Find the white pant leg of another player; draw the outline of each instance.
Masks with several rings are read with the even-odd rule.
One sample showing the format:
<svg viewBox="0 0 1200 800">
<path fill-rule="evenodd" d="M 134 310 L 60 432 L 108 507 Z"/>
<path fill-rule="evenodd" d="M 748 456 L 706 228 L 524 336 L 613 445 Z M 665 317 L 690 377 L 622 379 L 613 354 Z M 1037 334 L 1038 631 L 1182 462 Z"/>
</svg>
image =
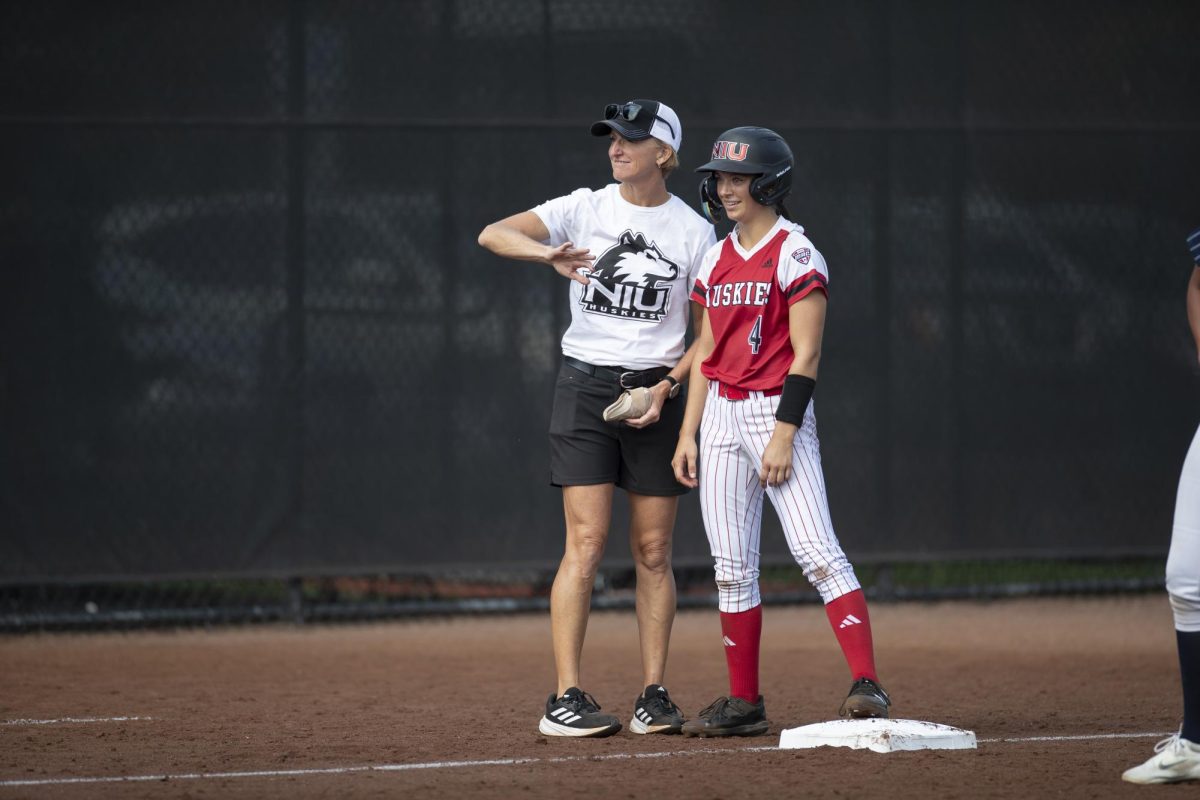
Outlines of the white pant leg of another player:
<svg viewBox="0 0 1200 800">
<path fill-rule="evenodd" d="M 1185 460 L 1178 487 L 1171 542 L 1166 570 L 1166 584 L 1177 630 L 1187 633 L 1200 631 L 1200 429 L 1197 429 Z"/>
<path fill-rule="evenodd" d="M 737 404 L 717 395 L 717 384 L 713 382 L 710 387 L 701 424 L 699 451 L 700 461 L 700 495 L 702 515 L 714 562 L 720 612 L 745 612 L 761 603 L 758 585 L 762 499 L 762 490 L 757 481 L 757 471 L 743 450 L 738 433 Z"/>
<path fill-rule="evenodd" d="M 826 604 L 859 588 L 860 584 L 834 533 L 820 462 L 813 409 L 810 402 L 803 424 L 792 444 L 792 475 L 781 485 L 767 488 L 766 493 L 776 510 L 791 553 Z M 761 458 L 775 428 L 775 412 L 779 397 L 766 397 L 756 393 L 745 402 L 744 444 L 748 453 L 753 455 L 755 473 L 761 468 Z"/>
</svg>

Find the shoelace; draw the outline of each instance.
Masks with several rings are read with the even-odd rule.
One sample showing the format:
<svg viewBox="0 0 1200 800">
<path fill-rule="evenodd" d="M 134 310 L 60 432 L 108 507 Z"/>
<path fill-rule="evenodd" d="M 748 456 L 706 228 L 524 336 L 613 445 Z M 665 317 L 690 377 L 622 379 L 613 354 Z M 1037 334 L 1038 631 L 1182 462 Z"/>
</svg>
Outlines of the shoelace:
<svg viewBox="0 0 1200 800">
<path fill-rule="evenodd" d="M 577 695 L 564 695 L 560 702 L 566 707 L 577 713 L 581 711 L 588 713 L 598 712 L 601 707 L 590 694 L 581 690 Z"/>
<path fill-rule="evenodd" d="M 1161 753 L 1167 749 L 1178 750 L 1182 750 L 1181 739 L 1180 735 L 1177 733 L 1158 742 L 1155 746 L 1155 753 Z"/>
<path fill-rule="evenodd" d="M 650 697 L 644 698 L 644 706 L 651 714 L 656 716 L 664 714 L 668 714 L 679 713 L 676 705 L 670 700 L 669 695 L 665 692 L 653 692 Z"/>
<path fill-rule="evenodd" d="M 698 713 L 699 718 L 708 719 L 715 718 L 723 713 L 729 701 L 729 698 L 722 696 Z"/>
</svg>

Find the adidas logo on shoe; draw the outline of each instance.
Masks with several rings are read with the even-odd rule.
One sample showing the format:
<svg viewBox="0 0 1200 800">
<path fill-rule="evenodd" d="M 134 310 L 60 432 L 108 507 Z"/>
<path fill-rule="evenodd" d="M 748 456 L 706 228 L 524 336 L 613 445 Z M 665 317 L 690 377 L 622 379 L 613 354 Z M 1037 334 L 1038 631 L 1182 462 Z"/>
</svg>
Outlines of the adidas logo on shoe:
<svg viewBox="0 0 1200 800">
<path fill-rule="evenodd" d="M 630 731 L 639 734 L 651 734 L 655 733 L 668 734 L 679 733 L 684 723 L 683 715 L 676 705 L 672 702 L 666 689 L 660 685 L 650 684 L 635 701 L 634 715 L 630 723 Z"/>
<path fill-rule="evenodd" d="M 611 735 L 620 730 L 621 724 L 615 716 L 600 713 L 600 707 L 591 695 L 575 687 L 570 687 L 560 698 L 552 694 L 547 698 L 545 715 L 539 721 L 539 732 L 548 736 L 579 737 L 602 737 Z"/>
<path fill-rule="evenodd" d="M 581 715 L 574 713 L 566 708 L 558 708 L 546 714 L 562 723 L 570 724 L 581 719 Z"/>
</svg>

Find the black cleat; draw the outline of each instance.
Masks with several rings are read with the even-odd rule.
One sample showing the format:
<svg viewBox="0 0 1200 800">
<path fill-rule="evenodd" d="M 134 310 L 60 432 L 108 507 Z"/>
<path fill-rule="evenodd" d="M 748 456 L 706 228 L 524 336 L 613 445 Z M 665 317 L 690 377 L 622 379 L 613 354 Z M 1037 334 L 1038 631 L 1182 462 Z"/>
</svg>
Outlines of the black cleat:
<svg viewBox="0 0 1200 800">
<path fill-rule="evenodd" d="M 890 698 L 884 690 L 882 686 L 872 679 L 861 677 L 854 682 L 846 698 L 841 705 L 838 712 L 840 717 L 861 718 L 880 718 L 885 719 L 889 717 Z"/>
<path fill-rule="evenodd" d="M 682 730 L 685 736 L 713 737 L 726 736 L 754 736 L 766 733 L 769 726 L 765 714 L 765 705 L 761 694 L 756 703 L 750 703 L 738 697 L 721 697 L 700 712 L 697 719 L 690 720 L 684 724 Z"/>
</svg>

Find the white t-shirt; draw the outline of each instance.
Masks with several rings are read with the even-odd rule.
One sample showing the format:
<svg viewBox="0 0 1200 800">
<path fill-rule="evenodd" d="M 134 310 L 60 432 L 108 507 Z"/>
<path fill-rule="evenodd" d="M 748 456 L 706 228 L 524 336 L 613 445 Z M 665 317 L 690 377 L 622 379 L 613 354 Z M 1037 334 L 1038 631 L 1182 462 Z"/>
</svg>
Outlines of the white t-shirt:
<svg viewBox="0 0 1200 800">
<path fill-rule="evenodd" d="M 673 194 L 665 204 L 648 208 L 634 205 L 621 198 L 617 183 L 596 191 L 584 188 L 546 202 L 532 209 L 548 229 L 552 247 L 571 240 L 576 247 L 589 249 L 595 259 L 588 286 L 569 281 L 572 322 L 562 338 L 562 353 L 592 364 L 643 369 L 659 366 L 674 366 L 685 352 L 684 340 L 689 318 L 689 295 L 705 252 L 716 242 L 714 227 Z"/>
</svg>

